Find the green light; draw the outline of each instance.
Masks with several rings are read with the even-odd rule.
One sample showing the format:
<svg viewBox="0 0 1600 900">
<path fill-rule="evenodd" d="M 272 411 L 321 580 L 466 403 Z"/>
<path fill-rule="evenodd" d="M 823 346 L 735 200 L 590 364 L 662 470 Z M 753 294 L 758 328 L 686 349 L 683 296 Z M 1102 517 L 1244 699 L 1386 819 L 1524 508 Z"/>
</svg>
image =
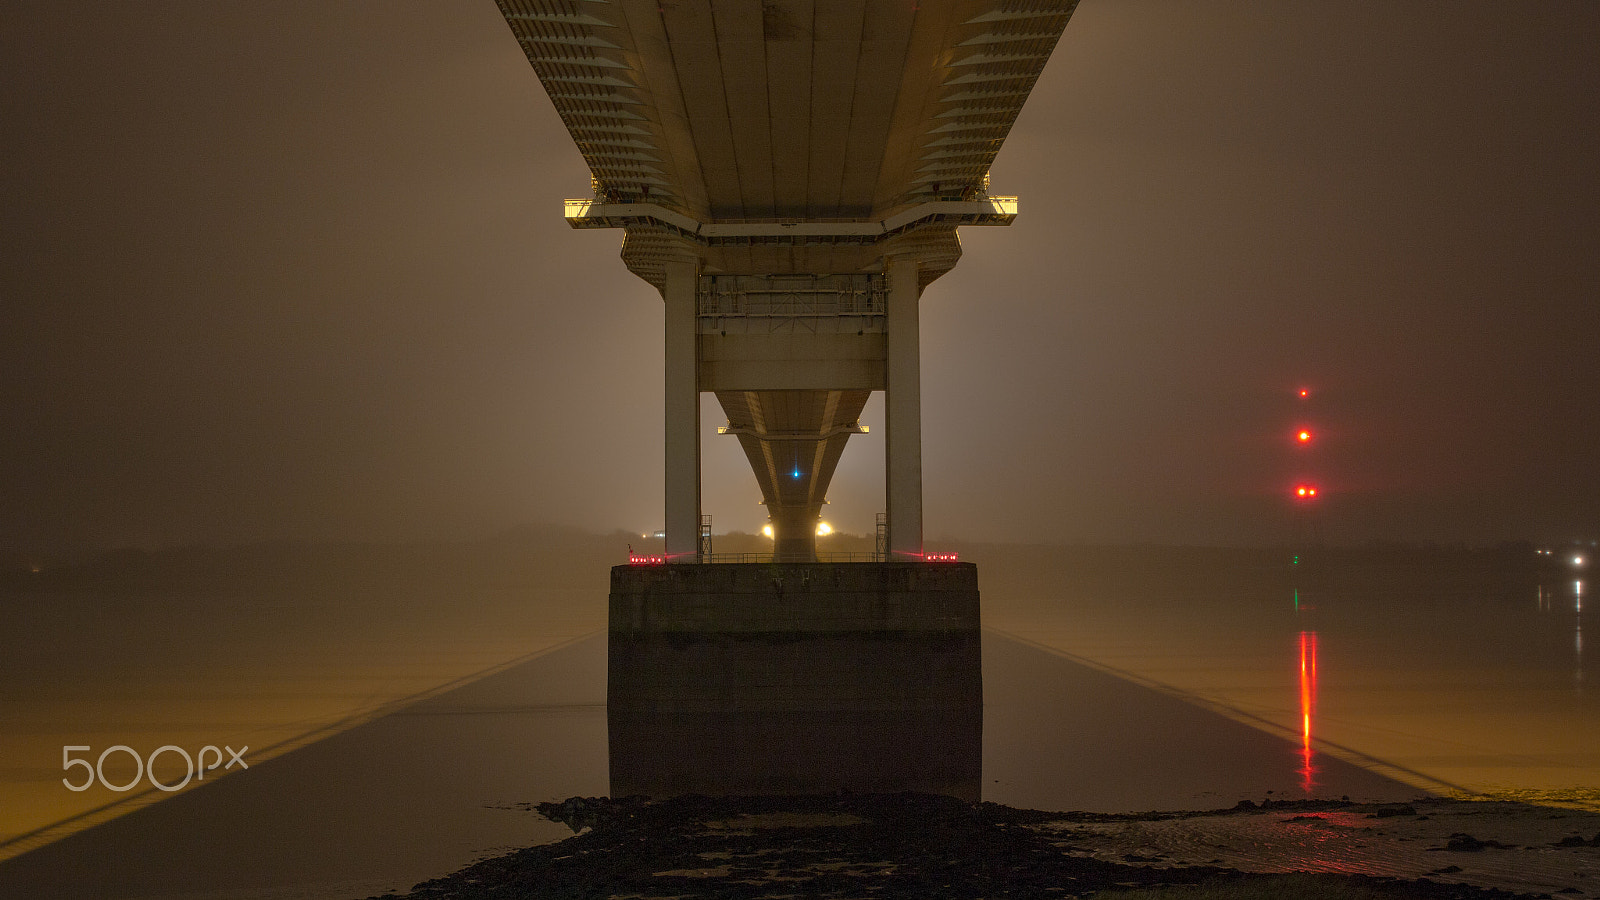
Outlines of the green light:
<svg viewBox="0 0 1600 900">
<path fill-rule="evenodd" d="M 1292 563 L 1294 565 L 1298 565 L 1300 561 L 1300 557 L 1296 554 L 1293 558 Z"/>
</svg>

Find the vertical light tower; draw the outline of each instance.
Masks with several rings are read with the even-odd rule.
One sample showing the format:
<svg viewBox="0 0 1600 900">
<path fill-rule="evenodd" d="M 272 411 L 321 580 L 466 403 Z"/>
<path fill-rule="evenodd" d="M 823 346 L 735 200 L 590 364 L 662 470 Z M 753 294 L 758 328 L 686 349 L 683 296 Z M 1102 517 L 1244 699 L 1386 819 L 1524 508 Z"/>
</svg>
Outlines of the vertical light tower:
<svg viewBox="0 0 1600 900">
<path fill-rule="evenodd" d="M 987 194 L 987 171 L 1075 7 L 1075 0 L 687 0 L 496 0 L 591 170 L 594 197 L 567 203 L 566 217 L 574 228 L 623 228 L 623 262 L 662 293 L 666 316 L 666 554 L 672 562 L 698 559 L 700 523 L 699 392 L 715 392 L 756 475 L 775 533 L 778 559 L 815 560 L 815 529 L 834 468 L 872 390 L 887 393 L 886 511 L 892 559 L 919 559 L 922 549 L 918 302 L 922 289 L 953 266 L 960 255 L 956 226 L 1010 224 L 1017 200 Z"/>
<path fill-rule="evenodd" d="M 923 553 L 919 303 L 923 289 L 959 260 L 958 226 L 1011 224 L 1018 201 L 988 194 L 989 168 L 1070 17 L 1077 0 L 496 0 L 592 172 L 593 196 L 565 204 L 573 228 L 621 228 L 623 263 L 662 294 L 665 317 L 666 566 L 615 566 L 610 599 L 608 706 L 612 794 L 927 790 L 978 799 L 981 779 L 982 690 L 976 568 L 969 563 L 929 563 Z M 701 565 L 700 393 L 714 392 L 728 420 L 719 432 L 739 441 L 756 477 L 775 533 L 774 564 Z M 835 467 L 872 391 L 885 392 L 887 561 L 818 563 L 814 533 Z"/>
</svg>

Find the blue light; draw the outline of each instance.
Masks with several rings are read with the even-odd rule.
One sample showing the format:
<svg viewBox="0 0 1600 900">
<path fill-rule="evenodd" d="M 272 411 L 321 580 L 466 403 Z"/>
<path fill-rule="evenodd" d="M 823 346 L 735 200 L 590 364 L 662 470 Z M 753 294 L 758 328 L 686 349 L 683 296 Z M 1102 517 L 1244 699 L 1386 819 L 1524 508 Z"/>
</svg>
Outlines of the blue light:
<svg viewBox="0 0 1600 900">
<path fill-rule="evenodd" d="M 802 476 L 800 472 L 797 468 L 793 472 L 793 478 L 798 479 Z"/>
</svg>

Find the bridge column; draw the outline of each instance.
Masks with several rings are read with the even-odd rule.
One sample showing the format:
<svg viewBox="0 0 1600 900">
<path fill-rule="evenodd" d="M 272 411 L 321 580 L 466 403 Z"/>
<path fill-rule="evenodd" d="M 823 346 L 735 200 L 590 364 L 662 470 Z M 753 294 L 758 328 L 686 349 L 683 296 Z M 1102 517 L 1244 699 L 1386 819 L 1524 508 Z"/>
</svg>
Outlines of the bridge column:
<svg viewBox="0 0 1600 900">
<path fill-rule="evenodd" d="M 914 256 L 893 256 L 885 259 L 887 286 L 886 495 L 888 542 L 891 559 L 921 558 L 923 552 L 922 515 L 922 471 L 920 423 L 919 263 Z"/>
<path fill-rule="evenodd" d="M 817 562 L 816 543 L 816 529 L 820 516 L 817 505 L 803 505 L 780 507 L 768 507 L 774 530 L 774 560 L 784 562 Z"/>
<path fill-rule="evenodd" d="M 697 306 L 698 262 L 690 260 L 667 263 L 663 292 L 665 317 L 665 553 L 670 561 L 693 562 L 699 559 L 699 534 L 701 510 Z"/>
</svg>

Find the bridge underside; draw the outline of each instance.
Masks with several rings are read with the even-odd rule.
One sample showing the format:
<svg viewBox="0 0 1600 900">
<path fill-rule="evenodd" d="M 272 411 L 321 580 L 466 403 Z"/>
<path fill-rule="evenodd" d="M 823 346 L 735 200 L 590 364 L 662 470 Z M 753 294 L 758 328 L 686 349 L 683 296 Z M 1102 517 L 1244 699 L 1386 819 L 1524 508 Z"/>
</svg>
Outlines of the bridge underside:
<svg viewBox="0 0 1600 900">
<path fill-rule="evenodd" d="M 841 453 L 871 391 L 886 392 L 886 506 L 889 548 L 897 559 L 922 557 L 918 303 L 921 290 L 959 260 L 958 225 L 1008 225 L 1017 213 L 1015 199 L 988 195 L 988 170 L 1077 4 L 1075 0 L 765 0 L 759 3 L 705 0 L 496 0 L 592 173 L 593 198 L 566 204 L 573 228 L 624 228 L 622 259 L 630 270 L 659 289 L 666 304 L 666 553 L 671 560 L 699 558 L 699 392 L 716 393 L 756 475 L 782 558 L 815 559 L 815 526 Z"/>
<path fill-rule="evenodd" d="M 870 392 L 865 390 L 784 390 L 776 391 L 719 391 L 716 395 L 728 418 L 727 431 L 736 434 L 756 476 L 774 531 L 774 554 L 778 561 L 807 561 L 816 559 L 816 530 L 828 487 L 849 435 L 855 433 Z"/>
</svg>

